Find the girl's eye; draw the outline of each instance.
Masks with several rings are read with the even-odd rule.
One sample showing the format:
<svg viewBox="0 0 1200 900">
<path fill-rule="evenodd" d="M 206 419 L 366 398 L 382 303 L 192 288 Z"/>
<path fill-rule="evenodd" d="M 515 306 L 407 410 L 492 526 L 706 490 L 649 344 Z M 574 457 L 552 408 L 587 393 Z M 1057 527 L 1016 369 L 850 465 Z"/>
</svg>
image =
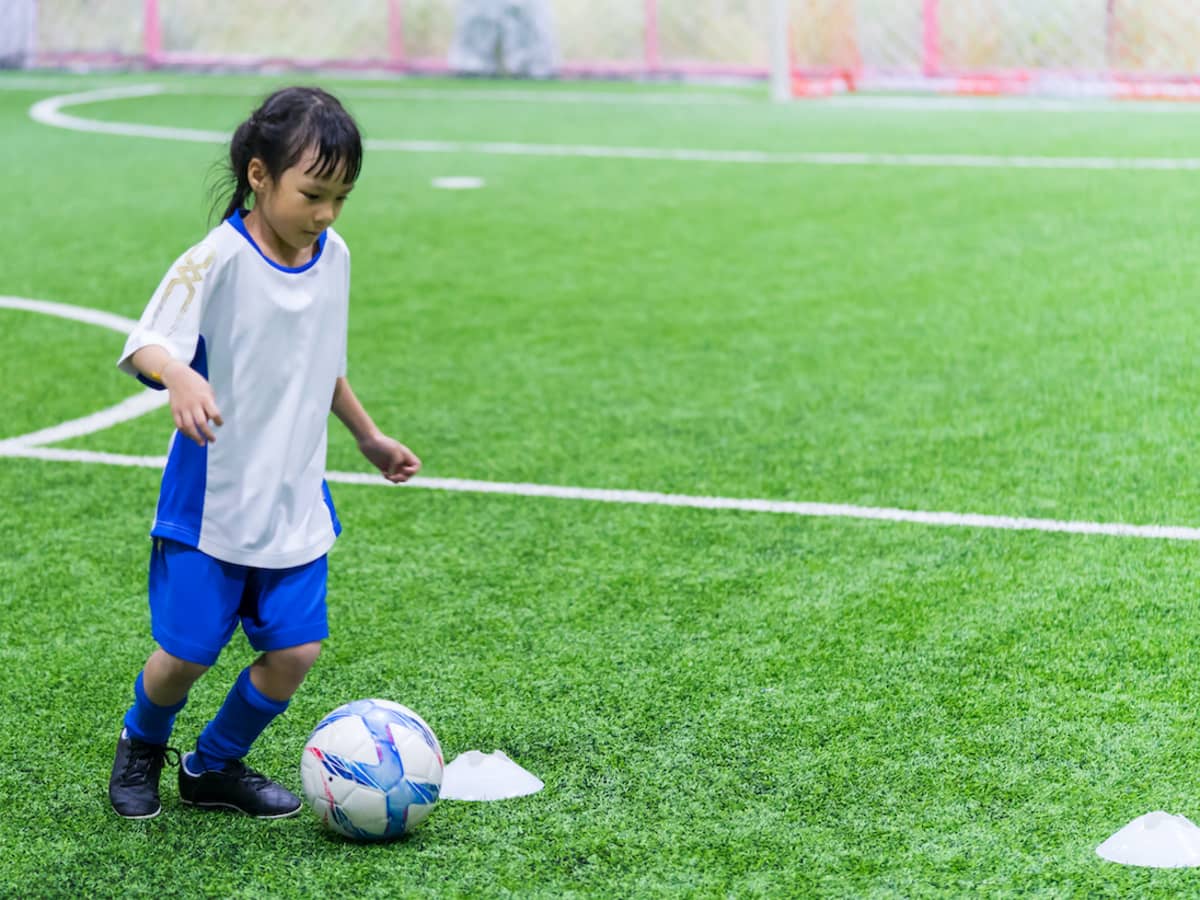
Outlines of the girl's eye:
<svg viewBox="0 0 1200 900">
<path fill-rule="evenodd" d="M 308 192 L 302 192 L 305 197 L 309 199 L 314 201 L 318 199 L 318 195 Z"/>
</svg>

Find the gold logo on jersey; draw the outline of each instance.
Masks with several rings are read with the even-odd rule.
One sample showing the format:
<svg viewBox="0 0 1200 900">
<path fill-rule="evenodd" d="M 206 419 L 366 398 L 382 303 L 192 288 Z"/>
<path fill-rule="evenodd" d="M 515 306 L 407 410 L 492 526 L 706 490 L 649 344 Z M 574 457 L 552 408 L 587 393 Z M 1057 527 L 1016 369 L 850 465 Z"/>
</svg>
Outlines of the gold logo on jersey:
<svg viewBox="0 0 1200 900">
<path fill-rule="evenodd" d="M 196 287 L 203 279 L 205 270 L 211 266 L 216 258 L 216 252 L 211 248 L 200 245 L 189 250 L 175 269 L 175 277 L 164 286 L 161 302 L 150 324 L 150 329 L 154 328 L 163 309 L 177 287 L 182 287 L 186 292 L 178 312 L 175 322 L 167 332 L 173 331 L 194 299 Z M 199 250 L 205 251 L 202 259 L 196 259 L 192 256 Z"/>
</svg>

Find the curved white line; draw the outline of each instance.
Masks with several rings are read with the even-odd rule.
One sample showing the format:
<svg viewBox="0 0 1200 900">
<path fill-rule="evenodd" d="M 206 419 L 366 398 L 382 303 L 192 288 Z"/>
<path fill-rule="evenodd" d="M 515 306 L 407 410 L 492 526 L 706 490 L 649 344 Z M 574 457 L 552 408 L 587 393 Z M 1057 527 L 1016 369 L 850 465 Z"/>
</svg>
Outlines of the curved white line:
<svg viewBox="0 0 1200 900">
<path fill-rule="evenodd" d="M 1030 113 L 1143 113 L 1195 115 L 1200 112 L 1200 102 L 1130 98 L 1114 99 L 1104 95 L 1073 98 L 1046 96 L 983 97 L 937 94 L 847 94 L 824 97 L 799 97 L 787 107 L 774 107 L 786 116 L 824 110 L 874 110 L 907 112 Z M 694 91 L 643 91 L 633 92 L 552 88 L 548 89 L 383 87 L 347 85 L 336 89 L 340 98 L 446 103 L 506 103 L 683 106 L 768 106 L 766 93 L 722 93 Z M 0 91 L 55 91 L 67 88 L 83 89 L 96 80 L 0 76 Z M 181 96 L 263 97 L 264 88 L 206 85 L 195 91 L 186 84 L 163 84 L 163 92 Z"/>
<path fill-rule="evenodd" d="M 513 142 L 477 142 L 375 139 L 363 142 L 367 149 L 429 154 L 433 153 L 636 160 L 753 165 L 784 165 L 1053 170 L 1189 171 L 1200 169 L 1200 158 L 1010 156 L 986 154 L 925 154 L 833 152 L 774 152 L 768 151 L 540 144 Z M 45 125 L 94 133 L 223 144 L 230 136 L 223 132 L 90 120 L 61 113 L 62 108 L 106 100 L 152 96 L 165 92 L 160 85 L 136 85 L 51 97 L 34 104 L 29 111 L 31 117 Z"/>
<path fill-rule="evenodd" d="M 850 505 L 682 495 L 640 491 L 595 489 L 562 486 L 416 477 L 405 486 L 412 488 L 611 503 L 768 513 L 819 518 L 842 518 L 893 522 L 942 527 L 967 527 L 984 529 L 1076 534 L 1159 540 L 1200 541 L 1200 528 L 1058 520 L 856 506 Z M 166 464 L 166 457 L 150 457 L 41 447 L 15 448 L 9 453 L 0 448 L 0 454 L 52 461 L 160 469 Z M 326 472 L 326 480 L 335 483 L 388 487 L 393 486 L 374 473 Z"/>
<path fill-rule="evenodd" d="M 146 390 L 104 410 L 51 427 L 0 441 L 0 456 L 22 455 L 22 451 L 104 430 L 166 405 L 170 401 L 165 392 Z M 107 312 L 65 304 L 10 296 L 0 296 L 0 308 L 14 309 L 38 313 L 100 326 L 126 335 L 137 323 L 133 320 Z"/>
<path fill-rule="evenodd" d="M 115 122 L 104 122 L 68 115 L 60 111 L 65 108 L 109 100 L 147 97 L 165 93 L 161 85 L 148 84 L 107 88 L 46 98 L 32 105 L 28 114 L 34 121 L 53 127 L 92 133 L 210 143 L 223 143 L 229 139 L 229 135 L 221 132 Z"/>
<path fill-rule="evenodd" d="M 60 303 L 10 296 L 0 295 L 0 307 L 28 311 L 92 324 L 126 334 L 137 325 L 136 321 L 119 315 L 89 308 Z"/>
<path fill-rule="evenodd" d="M 166 392 L 148 389 L 113 406 L 89 415 L 34 432 L 0 441 L 0 455 L 12 455 L 5 451 L 15 448 L 32 448 L 60 442 L 98 432 L 141 416 L 149 412 L 167 405 L 169 398 Z"/>
</svg>

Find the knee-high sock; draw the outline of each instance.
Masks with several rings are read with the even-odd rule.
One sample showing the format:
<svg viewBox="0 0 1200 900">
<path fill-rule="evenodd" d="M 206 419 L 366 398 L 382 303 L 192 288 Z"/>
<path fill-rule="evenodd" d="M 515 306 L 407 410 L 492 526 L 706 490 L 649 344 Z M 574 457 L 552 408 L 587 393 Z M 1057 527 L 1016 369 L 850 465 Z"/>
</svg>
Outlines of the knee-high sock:
<svg viewBox="0 0 1200 900">
<path fill-rule="evenodd" d="M 194 774 L 209 769 L 219 768 L 227 761 L 239 759 L 246 755 L 251 745 L 272 721 L 288 707 L 288 701 L 276 701 L 262 694 L 251 682 L 249 666 L 241 672 L 216 716 L 206 726 L 199 737 L 195 754 L 190 761 L 189 770 Z"/>
<path fill-rule="evenodd" d="M 130 736 L 152 744 L 165 744 L 170 736 L 176 715 L 188 701 L 186 696 L 173 706 L 159 706 L 149 699 L 144 688 L 143 673 L 139 672 L 134 685 L 135 702 L 124 717 L 125 730 Z"/>
</svg>

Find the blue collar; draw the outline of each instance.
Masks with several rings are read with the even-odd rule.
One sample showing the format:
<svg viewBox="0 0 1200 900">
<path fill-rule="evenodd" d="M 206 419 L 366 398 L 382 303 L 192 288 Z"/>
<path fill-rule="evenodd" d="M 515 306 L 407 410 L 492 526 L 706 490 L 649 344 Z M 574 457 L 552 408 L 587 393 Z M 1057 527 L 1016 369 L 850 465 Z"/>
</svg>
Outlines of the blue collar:
<svg viewBox="0 0 1200 900">
<path fill-rule="evenodd" d="M 280 271 L 292 274 L 301 273 L 312 267 L 319 259 L 326 243 L 327 231 L 322 231 L 317 239 L 318 246 L 317 250 L 309 261 L 298 267 L 288 267 L 280 264 L 266 256 L 245 227 L 243 210 L 237 210 L 226 221 L 241 234 L 268 264 Z"/>
</svg>

